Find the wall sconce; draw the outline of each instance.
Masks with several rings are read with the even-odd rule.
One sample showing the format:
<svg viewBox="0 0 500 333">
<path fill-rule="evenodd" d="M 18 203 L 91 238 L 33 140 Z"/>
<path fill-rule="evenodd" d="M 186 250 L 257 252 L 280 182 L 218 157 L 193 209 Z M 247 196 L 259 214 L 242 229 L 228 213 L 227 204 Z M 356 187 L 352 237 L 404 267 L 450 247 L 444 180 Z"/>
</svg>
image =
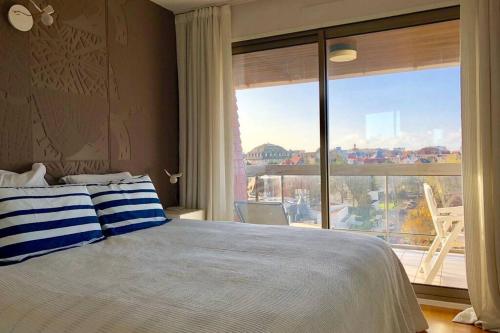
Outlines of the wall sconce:
<svg viewBox="0 0 500 333">
<path fill-rule="evenodd" d="M 174 174 L 170 174 L 165 168 L 164 171 L 170 179 L 170 183 L 173 184 L 174 184 L 178 183 L 178 179 L 183 176 L 183 173 Z"/>
<path fill-rule="evenodd" d="M 22 5 L 16 4 L 11 7 L 8 13 L 8 17 L 9 21 L 14 28 L 20 31 L 26 32 L 31 30 L 34 24 L 34 18 L 29 9 Z M 41 21 L 45 26 L 50 26 L 54 23 L 54 19 L 52 15 L 55 11 L 51 5 L 46 6 L 43 9 L 39 6 L 32 0 L 29 0 L 30 2 L 37 11 Z"/>
</svg>

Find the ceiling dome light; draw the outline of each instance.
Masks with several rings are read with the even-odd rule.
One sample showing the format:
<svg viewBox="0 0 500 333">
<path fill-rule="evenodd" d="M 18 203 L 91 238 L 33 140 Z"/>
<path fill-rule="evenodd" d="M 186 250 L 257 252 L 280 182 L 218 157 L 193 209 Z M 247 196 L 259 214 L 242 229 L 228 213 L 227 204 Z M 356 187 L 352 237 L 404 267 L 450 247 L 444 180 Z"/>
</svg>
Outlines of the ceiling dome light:
<svg viewBox="0 0 500 333">
<path fill-rule="evenodd" d="M 353 61 L 357 59 L 357 51 L 355 47 L 351 45 L 347 44 L 334 44 L 330 46 L 329 51 L 329 60 L 333 62 L 346 62 Z"/>
</svg>

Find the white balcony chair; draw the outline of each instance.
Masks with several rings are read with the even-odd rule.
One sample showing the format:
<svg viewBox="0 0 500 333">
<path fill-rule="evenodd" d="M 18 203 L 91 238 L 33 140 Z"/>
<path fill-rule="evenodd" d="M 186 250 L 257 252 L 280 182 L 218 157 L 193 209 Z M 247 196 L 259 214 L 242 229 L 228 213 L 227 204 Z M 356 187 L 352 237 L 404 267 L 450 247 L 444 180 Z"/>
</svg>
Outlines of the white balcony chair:
<svg viewBox="0 0 500 333">
<path fill-rule="evenodd" d="M 431 284 L 443 264 L 445 258 L 451 249 L 453 243 L 457 238 L 458 234 L 462 231 L 464 227 L 463 206 L 454 207 L 438 208 L 434 196 L 432 189 L 426 182 L 423 186 L 428 207 L 431 214 L 434 227 L 436 232 L 436 236 L 427 253 L 424 257 L 419 268 L 419 273 L 423 274 L 426 284 Z M 437 251 L 439 247 L 440 249 L 437 259 L 433 260 L 434 255 Z"/>
<path fill-rule="evenodd" d="M 235 202 L 235 208 L 241 222 L 246 223 L 254 224 L 275 225 L 289 225 L 288 219 L 282 203 L 261 203 L 241 201 L 239 202 Z"/>
</svg>

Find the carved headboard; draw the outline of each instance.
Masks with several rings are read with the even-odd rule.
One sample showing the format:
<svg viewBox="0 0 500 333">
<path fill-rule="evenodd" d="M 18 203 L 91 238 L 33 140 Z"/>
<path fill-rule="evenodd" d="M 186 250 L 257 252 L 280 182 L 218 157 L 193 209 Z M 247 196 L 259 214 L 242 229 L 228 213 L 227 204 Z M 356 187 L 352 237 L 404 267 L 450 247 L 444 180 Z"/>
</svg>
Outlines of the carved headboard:
<svg viewBox="0 0 500 333">
<path fill-rule="evenodd" d="M 0 74 L 0 169 L 26 171 L 33 162 L 43 162 L 53 177 L 82 173 L 100 173 L 125 170 L 138 174 L 149 173 L 154 180 L 164 205 L 177 204 L 177 188 L 170 185 L 162 173 L 163 168 L 178 169 L 178 113 L 174 15 L 148 0 L 41 0 L 43 4 L 50 3 L 56 10 L 54 26 L 47 27 L 37 22 L 30 33 L 14 31 L 3 14 L 0 20 Z M 5 15 L 13 1 L 0 0 L 1 12 Z"/>
</svg>

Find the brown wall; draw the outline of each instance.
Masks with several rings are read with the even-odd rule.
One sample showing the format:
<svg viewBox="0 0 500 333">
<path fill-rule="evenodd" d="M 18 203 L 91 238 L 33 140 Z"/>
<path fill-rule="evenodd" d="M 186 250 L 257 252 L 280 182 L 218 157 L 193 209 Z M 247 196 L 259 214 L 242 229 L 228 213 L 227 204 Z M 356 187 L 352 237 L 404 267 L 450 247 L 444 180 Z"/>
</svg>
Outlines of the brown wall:
<svg viewBox="0 0 500 333">
<path fill-rule="evenodd" d="M 174 17 L 172 13 L 146 0 L 39 0 L 43 4 L 50 3 L 56 11 L 54 26 L 46 27 L 37 22 L 32 31 L 26 34 L 15 30 L 8 24 L 7 15 L 9 7 L 16 2 L 26 5 L 27 1 L 0 0 L 1 17 L 0 22 L 0 169 L 24 171 L 35 161 L 45 162 L 52 176 L 57 177 L 65 174 L 100 173 L 111 171 L 130 171 L 135 174 L 151 174 L 164 205 L 175 205 L 178 201 L 178 188 L 169 184 L 163 173 L 163 167 L 175 172 L 178 168 L 178 105 Z"/>
</svg>

